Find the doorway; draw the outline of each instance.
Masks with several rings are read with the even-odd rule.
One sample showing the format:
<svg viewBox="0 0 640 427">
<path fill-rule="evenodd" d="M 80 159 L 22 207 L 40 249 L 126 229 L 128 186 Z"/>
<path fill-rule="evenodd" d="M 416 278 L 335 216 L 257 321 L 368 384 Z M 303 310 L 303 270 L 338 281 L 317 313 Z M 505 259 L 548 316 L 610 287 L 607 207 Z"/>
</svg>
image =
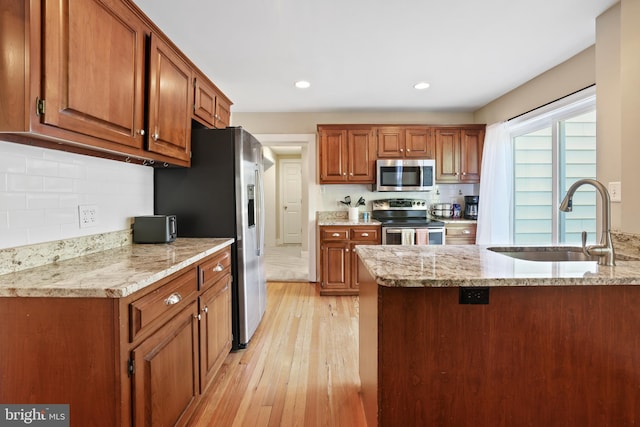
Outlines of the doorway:
<svg viewBox="0 0 640 427">
<path fill-rule="evenodd" d="M 301 243 L 290 245 L 299 248 L 300 253 L 294 265 L 306 269 L 308 281 L 316 281 L 316 196 L 319 190 L 316 180 L 316 134 L 253 134 L 266 147 L 275 154 L 272 160 L 275 164 L 278 157 L 282 157 L 280 161 L 290 156 L 292 150 L 297 150 L 301 173 L 300 208 L 300 224 L 298 228 L 301 232 Z M 278 196 L 279 179 L 275 179 L 275 170 L 279 170 L 279 167 L 273 167 L 269 169 L 270 182 L 265 182 L 265 239 L 265 243 L 271 242 L 272 255 L 276 255 L 279 251 L 273 249 L 283 244 L 284 240 L 280 238 L 281 232 L 276 230 L 278 223 L 282 224 L 286 221 L 280 220 L 280 207 L 276 199 L 282 200 Z M 280 152 L 289 154 L 289 156 L 277 154 Z M 268 246 L 265 250 L 269 259 Z M 300 262 L 301 257 L 306 262 Z"/>
</svg>

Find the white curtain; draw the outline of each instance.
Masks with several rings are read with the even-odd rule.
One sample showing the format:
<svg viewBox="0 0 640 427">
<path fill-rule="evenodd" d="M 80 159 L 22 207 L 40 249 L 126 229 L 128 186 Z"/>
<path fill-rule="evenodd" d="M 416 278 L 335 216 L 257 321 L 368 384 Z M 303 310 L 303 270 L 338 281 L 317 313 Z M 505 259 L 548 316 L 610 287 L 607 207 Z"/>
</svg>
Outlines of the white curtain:
<svg viewBox="0 0 640 427">
<path fill-rule="evenodd" d="M 479 197 L 478 217 L 476 243 L 480 245 L 512 244 L 513 217 L 513 145 L 509 133 L 508 125 L 505 121 L 487 126 L 483 151 Z"/>
</svg>

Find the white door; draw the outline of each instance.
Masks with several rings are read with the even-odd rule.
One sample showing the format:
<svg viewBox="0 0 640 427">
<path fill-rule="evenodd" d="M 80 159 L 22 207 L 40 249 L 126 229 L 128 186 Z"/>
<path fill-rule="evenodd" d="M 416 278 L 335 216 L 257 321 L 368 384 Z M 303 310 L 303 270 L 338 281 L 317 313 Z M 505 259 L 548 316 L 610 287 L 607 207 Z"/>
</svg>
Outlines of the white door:
<svg viewBox="0 0 640 427">
<path fill-rule="evenodd" d="M 280 200 L 282 201 L 281 222 L 282 238 L 283 244 L 300 244 L 302 240 L 302 216 L 301 212 L 302 202 L 301 169 L 301 159 L 282 159 L 279 163 L 279 168 L 281 180 L 280 193 Z"/>
</svg>

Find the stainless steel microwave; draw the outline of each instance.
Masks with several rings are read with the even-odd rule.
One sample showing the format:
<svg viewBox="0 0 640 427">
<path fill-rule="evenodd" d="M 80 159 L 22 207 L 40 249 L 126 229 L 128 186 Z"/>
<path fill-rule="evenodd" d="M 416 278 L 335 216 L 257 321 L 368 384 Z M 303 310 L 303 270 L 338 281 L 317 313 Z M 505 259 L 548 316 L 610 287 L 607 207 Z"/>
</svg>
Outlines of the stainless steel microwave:
<svg viewBox="0 0 640 427">
<path fill-rule="evenodd" d="M 376 191 L 432 191 L 435 184 L 436 167 L 434 159 L 378 159 L 376 163 L 377 180 L 376 187 Z"/>
</svg>

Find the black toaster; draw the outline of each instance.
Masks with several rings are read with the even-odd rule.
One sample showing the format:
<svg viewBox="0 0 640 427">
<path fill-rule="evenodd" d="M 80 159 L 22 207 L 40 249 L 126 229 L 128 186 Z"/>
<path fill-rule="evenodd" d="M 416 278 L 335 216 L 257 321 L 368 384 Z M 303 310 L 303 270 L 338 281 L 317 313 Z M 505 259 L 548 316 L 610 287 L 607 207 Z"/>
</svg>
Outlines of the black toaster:
<svg viewBox="0 0 640 427">
<path fill-rule="evenodd" d="M 134 217 L 133 230 L 133 243 L 166 243 L 174 241 L 177 236 L 177 224 L 175 215 L 151 215 L 149 216 L 142 216 Z"/>
</svg>

